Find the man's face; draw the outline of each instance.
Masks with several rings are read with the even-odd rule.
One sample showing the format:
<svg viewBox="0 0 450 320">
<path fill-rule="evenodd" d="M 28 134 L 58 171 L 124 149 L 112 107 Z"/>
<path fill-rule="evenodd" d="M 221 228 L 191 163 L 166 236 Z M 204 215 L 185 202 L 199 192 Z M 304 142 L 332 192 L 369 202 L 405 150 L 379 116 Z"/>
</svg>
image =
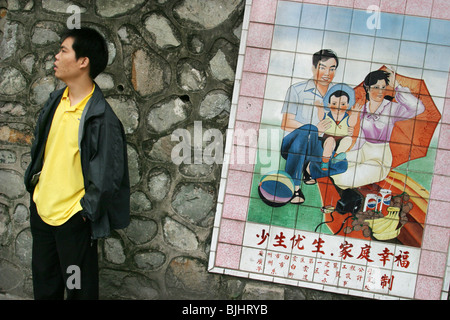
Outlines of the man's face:
<svg viewBox="0 0 450 320">
<path fill-rule="evenodd" d="M 318 82 L 320 84 L 325 86 L 329 85 L 332 81 L 335 75 L 336 70 L 337 62 L 334 58 L 331 58 L 327 60 L 322 60 L 318 62 L 317 67 L 313 66 L 312 67 L 313 76 L 314 80 Z"/>
<path fill-rule="evenodd" d="M 75 52 L 72 47 L 74 40 L 70 37 L 65 39 L 60 46 L 60 50 L 57 55 L 56 53 L 54 65 L 55 76 L 59 79 L 65 82 L 69 81 L 79 76 L 85 62 L 85 58 L 79 58 L 77 61 Z"/>
</svg>

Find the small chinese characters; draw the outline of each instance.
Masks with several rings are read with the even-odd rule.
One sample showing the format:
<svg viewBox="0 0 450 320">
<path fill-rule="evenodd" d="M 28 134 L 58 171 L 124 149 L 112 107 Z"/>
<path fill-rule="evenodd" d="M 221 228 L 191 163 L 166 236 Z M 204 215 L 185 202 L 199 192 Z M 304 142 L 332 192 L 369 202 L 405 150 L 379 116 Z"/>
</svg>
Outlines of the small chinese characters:
<svg viewBox="0 0 450 320">
<path fill-rule="evenodd" d="M 350 289 L 382 293 L 390 293 L 399 290 L 405 290 L 404 279 L 415 281 L 416 264 L 419 254 L 419 249 L 375 241 L 371 242 L 364 240 L 271 226 L 252 224 L 246 230 L 246 234 L 244 242 L 245 249 L 242 255 L 241 268 L 247 271 L 304 282 L 316 283 Z M 410 296 L 414 293 L 406 292 L 398 295 Z M 406 275 L 399 276 L 402 273 Z"/>
</svg>

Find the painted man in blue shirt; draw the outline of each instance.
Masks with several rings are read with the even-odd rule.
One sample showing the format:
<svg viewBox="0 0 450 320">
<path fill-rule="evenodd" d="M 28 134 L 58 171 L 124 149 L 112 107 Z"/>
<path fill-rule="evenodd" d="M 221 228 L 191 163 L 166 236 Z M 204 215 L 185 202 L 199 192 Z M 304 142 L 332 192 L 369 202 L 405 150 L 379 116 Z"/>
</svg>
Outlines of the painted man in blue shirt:
<svg viewBox="0 0 450 320">
<path fill-rule="evenodd" d="M 330 119 L 318 119 L 317 105 L 323 105 L 323 98 L 332 84 L 339 61 L 337 56 L 332 50 L 324 49 L 314 53 L 312 61 L 312 68 L 313 78 L 304 82 L 294 84 L 288 89 L 282 110 L 283 118 L 281 126 L 283 130 L 289 133 L 284 137 L 281 148 L 281 155 L 286 161 L 285 171 L 290 174 L 295 183 L 295 194 L 290 203 L 301 204 L 306 200 L 301 190 L 302 176 L 305 184 L 312 184 L 317 183 L 315 179 L 324 176 L 323 170 L 320 170 L 321 157 L 323 150 L 319 137 L 331 126 Z M 347 161 L 339 161 L 341 162 L 331 163 L 329 169 L 325 174 L 332 175 L 343 172 L 347 169 Z"/>
</svg>

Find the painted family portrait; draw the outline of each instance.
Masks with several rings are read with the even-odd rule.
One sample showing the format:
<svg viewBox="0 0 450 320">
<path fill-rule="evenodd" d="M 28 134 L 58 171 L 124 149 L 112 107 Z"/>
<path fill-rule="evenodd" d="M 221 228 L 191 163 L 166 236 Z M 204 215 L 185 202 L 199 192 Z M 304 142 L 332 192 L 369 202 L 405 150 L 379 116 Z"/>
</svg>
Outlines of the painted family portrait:
<svg viewBox="0 0 450 320">
<path fill-rule="evenodd" d="M 368 29 L 365 24 L 353 34 L 316 30 L 310 24 L 304 28 L 294 28 L 285 25 L 275 26 L 274 36 L 264 108 L 271 109 L 266 119 L 272 114 L 273 121 L 262 119 L 261 128 L 279 125 L 281 132 L 279 141 L 270 141 L 270 148 L 260 148 L 259 153 L 279 153 L 279 160 L 267 165 L 256 162 L 248 218 L 252 221 L 356 238 L 384 241 L 420 247 L 429 198 L 430 176 L 423 168 L 433 167 L 435 145 L 431 144 L 442 115 L 426 85 L 439 79 L 423 78 L 426 61 L 416 65 L 407 61 L 416 55 L 423 57 L 419 47 L 408 52 L 406 60 L 400 50 L 393 53 L 391 46 L 404 47 L 405 27 L 398 31 L 398 40 L 391 29 L 385 39 L 381 37 L 383 28 L 393 28 L 397 15 L 384 15 L 379 29 Z M 272 69 L 274 79 L 290 74 L 290 81 L 278 81 L 286 85 L 284 91 L 278 83 L 276 96 L 285 97 L 272 100 L 270 73 Z M 336 10 L 328 10 L 327 14 L 352 15 L 354 23 L 366 13 L 340 7 Z M 304 5 L 302 10 L 320 10 L 322 6 Z M 279 21 L 287 21 L 287 10 L 281 10 Z M 358 30 L 373 33 L 379 36 L 362 35 Z"/>
</svg>

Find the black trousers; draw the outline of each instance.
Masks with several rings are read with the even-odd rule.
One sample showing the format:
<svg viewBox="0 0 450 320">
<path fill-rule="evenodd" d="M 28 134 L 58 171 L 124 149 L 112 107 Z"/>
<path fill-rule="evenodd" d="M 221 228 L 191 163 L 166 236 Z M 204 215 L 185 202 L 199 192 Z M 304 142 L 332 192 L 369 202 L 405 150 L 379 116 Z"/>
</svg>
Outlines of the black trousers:
<svg viewBox="0 0 450 320">
<path fill-rule="evenodd" d="M 91 240 L 90 222 L 84 221 L 80 213 L 75 214 L 67 222 L 60 226 L 51 226 L 44 222 L 38 214 L 34 203 L 31 199 L 30 210 L 30 223 L 33 240 L 32 251 L 32 270 L 34 299 L 42 300 L 64 299 L 65 293 L 68 300 L 87 300 L 98 299 L 99 289 L 97 240 Z"/>
</svg>

